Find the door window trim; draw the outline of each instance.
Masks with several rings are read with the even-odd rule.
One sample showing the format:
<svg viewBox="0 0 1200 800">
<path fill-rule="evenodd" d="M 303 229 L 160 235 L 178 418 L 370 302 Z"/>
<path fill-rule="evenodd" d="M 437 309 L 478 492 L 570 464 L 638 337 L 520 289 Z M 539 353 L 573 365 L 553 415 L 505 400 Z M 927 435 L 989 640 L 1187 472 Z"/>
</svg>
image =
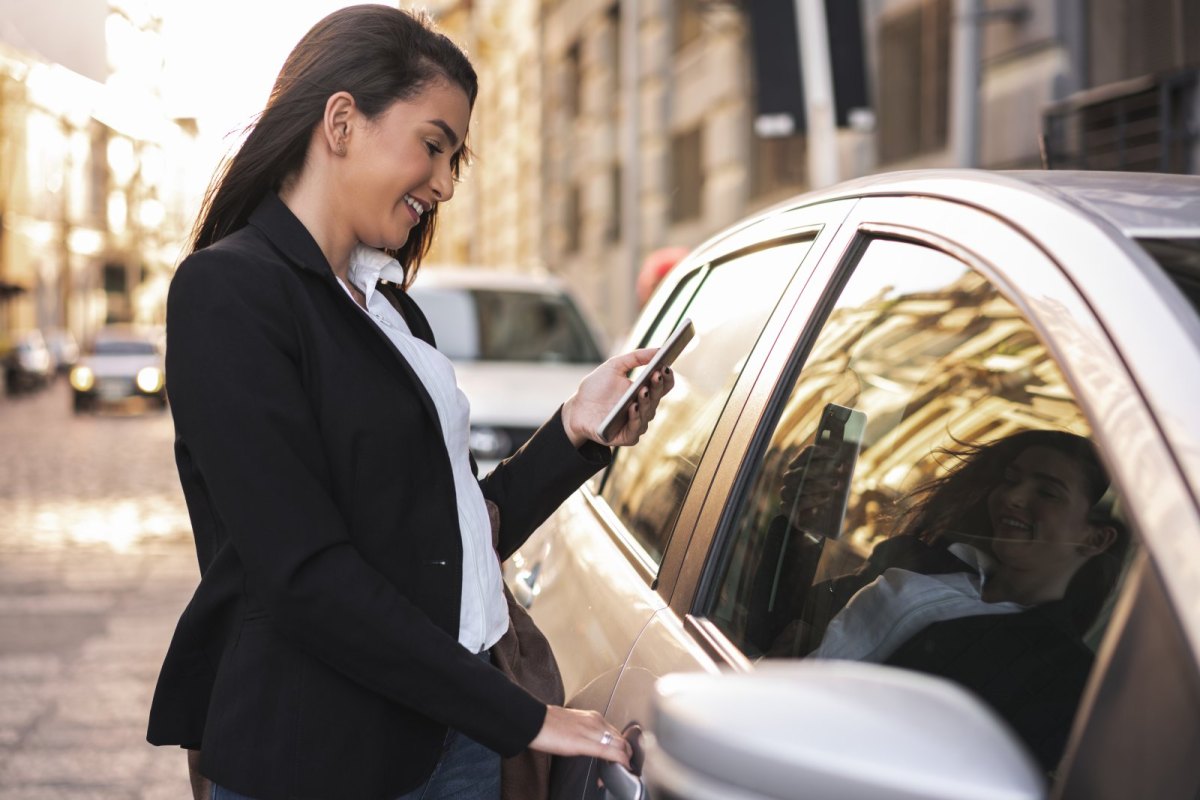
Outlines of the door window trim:
<svg viewBox="0 0 1200 800">
<path fill-rule="evenodd" d="M 651 319 L 637 325 L 627 341 L 630 346 L 641 346 L 650 332 L 660 326 L 679 286 L 697 271 L 706 271 L 692 292 L 689 305 L 712 271 L 731 260 L 762 250 L 799 242 L 810 242 L 809 246 L 783 290 L 747 358 L 746 363 L 734 384 L 713 430 L 713 436 L 728 442 L 727 434 L 735 428 L 749 397 L 748 393 L 757 383 L 765 355 L 775 349 L 782 324 L 790 317 L 809 282 L 816 273 L 825 253 L 841 228 L 845 218 L 857 200 L 823 203 L 818 210 L 811 209 L 802 223 L 775 230 L 770 239 L 746 243 L 747 230 L 740 228 L 731 239 L 710 244 L 693 263 L 700 265 L 670 279 L 678 280 Z M 699 510 L 707 499 L 716 467 L 724 459 L 725 449 L 712 453 L 707 445 L 675 519 L 660 562 L 656 565 L 602 495 L 612 467 L 608 467 L 595 489 L 586 484 L 582 490 L 596 520 L 605 527 L 609 536 L 631 565 L 661 597 L 669 601 L 693 538 Z M 772 216 L 761 223 L 775 227 L 779 221 Z M 682 541 L 677 533 L 689 531 Z M 735 246 L 722 249 L 731 240 Z"/>
</svg>

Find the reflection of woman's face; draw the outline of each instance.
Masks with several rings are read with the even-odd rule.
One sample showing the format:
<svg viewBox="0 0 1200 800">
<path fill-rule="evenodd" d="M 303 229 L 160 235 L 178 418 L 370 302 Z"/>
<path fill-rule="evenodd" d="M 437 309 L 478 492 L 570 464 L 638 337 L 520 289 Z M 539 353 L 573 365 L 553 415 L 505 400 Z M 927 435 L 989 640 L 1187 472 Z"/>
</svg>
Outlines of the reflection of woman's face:
<svg viewBox="0 0 1200 800">
<path fill-rule="evenodd" d="M 1080 559 L 1079 545 L 1085 542 L 1091 529 L 1086 517 L 1090 506 L 1082 467 L 1076 460 L 1050 447 L 1032 446 L 1023 451 L 1005 470 L 1001 481 L 988 495 L 988 510 L 992 527 L 994 555 L 1004 564 L 1026 568 L 1036 566 L 1048 567 L 1076 565 Z"/>
</svg>

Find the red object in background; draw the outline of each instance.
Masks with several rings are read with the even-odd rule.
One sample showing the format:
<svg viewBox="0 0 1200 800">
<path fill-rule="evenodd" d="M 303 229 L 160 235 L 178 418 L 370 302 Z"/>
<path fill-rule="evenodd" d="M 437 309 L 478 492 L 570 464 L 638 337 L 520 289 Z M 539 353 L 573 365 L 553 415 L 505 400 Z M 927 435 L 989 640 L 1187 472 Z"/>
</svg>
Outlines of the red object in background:
<svg viewBox="0 0 1200 800">
<path fill-rule="evenodd" d="M 677 263 L 689 252 L 687 248 L 678 246 L 671 246 L 657 249 L 648 254 L 642 264 L 636 282 L 636 290 L 639 306 L 644 306 L 656 287 Z"/>
</svg>

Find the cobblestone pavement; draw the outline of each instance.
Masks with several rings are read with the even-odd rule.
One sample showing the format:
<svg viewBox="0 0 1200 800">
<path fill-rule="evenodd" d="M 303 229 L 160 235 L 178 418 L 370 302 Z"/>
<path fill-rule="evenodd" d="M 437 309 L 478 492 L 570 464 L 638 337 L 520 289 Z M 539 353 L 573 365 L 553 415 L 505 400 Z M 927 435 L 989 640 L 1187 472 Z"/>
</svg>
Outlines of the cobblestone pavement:
<svg viewBox="0 0 1200 800">
<path fill-rule="evenodd" d="M 156 675 L 175 622 L 198 578 L 187 518 L 171 455 L 172 427 L 168 413 L 122 409 L 76 418 L 70 411 L 69 389 L 63 382 L 32 396 L 0 398 L 0 800 L 100 799 L 135 800 L 189 797 L 185 757 L 177 748 L 154 748 L 145 741 L 145 722 Z"/>
</svg>

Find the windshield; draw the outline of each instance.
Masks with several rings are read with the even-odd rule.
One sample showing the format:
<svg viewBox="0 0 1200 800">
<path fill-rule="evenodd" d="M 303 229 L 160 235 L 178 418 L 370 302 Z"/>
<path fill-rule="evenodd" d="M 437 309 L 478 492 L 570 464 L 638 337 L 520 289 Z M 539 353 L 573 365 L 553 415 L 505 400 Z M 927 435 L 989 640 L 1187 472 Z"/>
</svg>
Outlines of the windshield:
<svg viewBox="0 0 1200 800">
<path fill-rule="evenodd" d="M 133 340 L 100 340 L 95 343 L 93 351 L 96 355 L 153 355 L 157 353 L 157 349 L 153 343 Z"/>
<path fill-rule="evenodd" d="M 453 360 L 561 363 L 598 363 L 601 359 L 599 350 L 578 310 L 566 295 L 506 290 L 413 288 L 412 295 L 428 318 L 441 351 Z"/>
<path fill-rule="evenodd" d="M 1200 239 L 1180 239 L 1141 239 L 1137 242 L 1155 259 L 1190 302 L 1195 310 L 1200 314 Z"/>
</svg>

